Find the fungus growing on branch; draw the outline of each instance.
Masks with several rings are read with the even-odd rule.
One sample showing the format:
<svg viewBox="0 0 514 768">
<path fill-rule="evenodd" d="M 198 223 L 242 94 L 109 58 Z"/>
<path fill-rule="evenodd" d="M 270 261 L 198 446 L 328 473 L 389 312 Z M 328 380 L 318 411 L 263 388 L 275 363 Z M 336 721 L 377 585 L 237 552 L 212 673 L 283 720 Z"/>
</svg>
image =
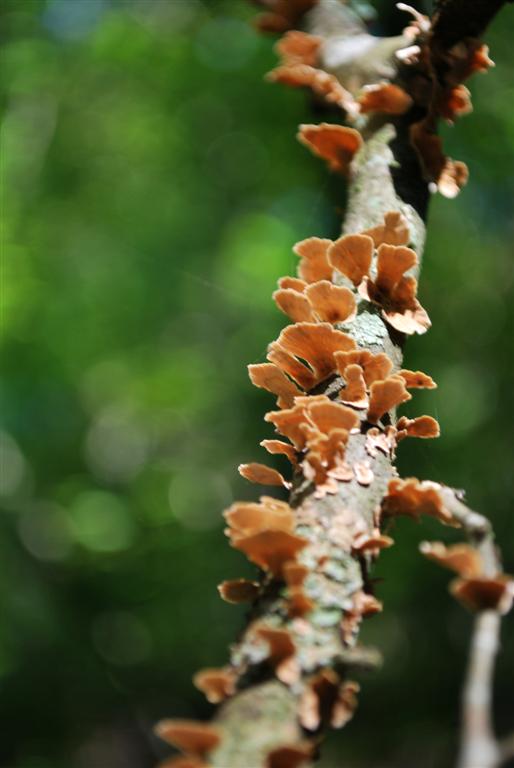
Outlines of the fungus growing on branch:
<svg viewBox="0 0 514 768">
<path fill-rule="evenodd" d="M 240 579 L 223 581 L 218 587 L 218 591 L 222 599 L 227 602 L 233 604 L 240 604 L 253 601 L 258 597 L 260 586 L 258 582 L 240 578 Z"/>
<path fill-rule="evenodd" d="M 289 561 L 295 559 L 298 553 L 307 546 L 308 540 L 304 538 L 282 530 L 265 530 L 250 536 L 238 537 L 232 541 L 232 546 L 245 554 L 250 561 L 277 578 L 281 578 L 284 565 Z"/>
<path fill-rule="evenodd" d="M 272 363 L 250 364 L 248 370 L 251 382 L 257 387 L 265 389 L 273 394 L 277 395 L 277 403 L 280 408 L 287 408 L 293 405 L 295 397 L 301 394 L 301 390 L 287 377 L 281 369 Z"/>
<path fill-rule="evenodd" d="M 355 318 L 357 308 L 354 295 L 348 288 L 336 286 L 328 280 L 321 280 L 310 284 L 306 284 L 299 290 L 292 288 L 281 288 L 273 293 L 273 298 L 278 307 L 295 322 L 328 322 L 334 324 L 340 322 L 349 322 Z"/>
<path fill-rule="evenodd" d="M 323 41 L 321 37 L 297 30 L 292 30 L 285 33 L 276 44 L 275 49 L 280 58 L 282 63 L 286 65 L 297 64 L 303 64 L 313 66 L 317 64 L 319 49 Z"/>
<path fill-rule="evenodd" d="M 288 745 L 278 747 L 268 753 L 266 760 L 266 768 L 302 768 L 312 758 L 313 748 L 311 744 Z"/>
<path fill-rule="evenodd" d="M 375 248 L 383 244 L 393 245 L 397 246 L 406 245 L 410 242 L 410 234 L 407 222 L 400 212 L 396 211 L 389 211 L 384 216 L 384 224 L 365 230 L 362 234 L 372 238 Z"/>
<path fill-rule="evenodd" d="M 318 125 L 301 125 L 298 134 L 298 140 L 312 151 L 316 155 L 325 160 L 332 171 L 345 175 L 349 173 L 352 160 L 363 144 L 362 137 L 357 130 L 343 126 L 322 123 Z"/>
<path fill-rule="evenodd" d="M 343 274 L 357 287 L 368 274 L 371 266 L 373 254 L 373 241 L 369 236 L 360 234 L 354 235 L 345 235 L 334 242 L 328 249 L 328 260 L 331 266 Z"/>
<path fill-rule="evenodd" d="M 379 112 L 384 114 L 399 115 L 403 114 L 409 110 L 413 103 L 412 97 L 404 90 L 398 86 L 390 83 L 371 84 L 363 87 L 362 93 L 358 99 L 358 103 L 363 114 L 371 112 Z"/>
<path fill-rule="evenodd" d="M 265 465 L 253 462 L 255 463 L 243 464 L 239 465 L 238 470 L 239 474 L 250 482 L 267 486 L 281 486 L 287 488 L 291 486 L 278 471 Z"/>
<path fill-rule="evenodd" d="M 311 237 L 295 244 L 292 251 L 301 258 L 298 269 L 299 277 L 306 283 L 312 283 L 321 280 L 331 280 L 332 274 L 332 267 L 328 260 L 327 253 L 329 248 L 332 244 L 332 240 L 315 237 Z M 281 278 L 281 281 L 288 281 L 279 283 L 281 288 L 291 288 L 301 291 L 305 288 L 305 283 L 301 288 L 298 283 L 297 278 Z"/>
<path fill-rule="evenodd" d="M 401 377 L 394 375 L 382 381 L 377 381 L 372 384 L 370 388 L 370 398 L 367 418 L 370 423 L 375 424 L 388 412 L 395 408 L 402 403 L 408 401 L 412 397 L 405 387 L 405 382 Z"/>
<path fill-rule="evenodd" d="M 407 437 L 415 437 L 425 439 L 438 438 L 440 435 L 440 428 L 438 423 L 433 417 L 425 415 L 411 419 L 404 416 L 399 419 L 396 425 L 397 431 L 397 440 L 399 441 Z"/>
<path fill-rule="evenodd" d="M 387 495 L 382 499 L 382 512 L 387 516 L 406 515 L 417 520 L 424 514 L 435 518 L 447 525 L 458 526 L 451 513 L 445 506 L 439 490 L 440 486 L 436 483 L 429 481 L 420 482 L 416 477 L 403 480 L 395 478 L 389 482 Z"/>
<path fill-rule="evenodd" d="M 198 671 L 193 678 L 193 682 L 196 688 L 203 692 L 210 703 L 216 704 L 232 696 L 235 692 L 236 688 L 237 676 L 234 670 L 227 668 L 215 669 L 217 668 L 207 668 Z"/>
<path fill-rule="evenodd" d="M 205 758 L 207 754 L 216 748 L 221 743 L 221 736 L 215 727 L 203 723 L 190 720 L 174 719 L 167 719 L 158 723 L 155 729 L 156 734 L 162 739 L 173 746 L 177 747 L 185 753 L 194 757 Z"/>
<path fill-rule="evenodd" d="M 348 335 L 335 329 L 329 323 L 298 323 L 287 327 L 281 332 L 277 341 L 272 344 L 268 353 L 268 358 L 300 384 L 305 389 L 309 389 L 329 376 L 336 371 L 335 353 L 339 351 L 348 351 L 356 347 L 355 341 Z M 294 360 L 294 366 L 290 365 L 290 360 Z M 306 361 L 308 368 L 300 361 Z M 306 380 L 310 385 L 305 386 Z"/>
</svg>

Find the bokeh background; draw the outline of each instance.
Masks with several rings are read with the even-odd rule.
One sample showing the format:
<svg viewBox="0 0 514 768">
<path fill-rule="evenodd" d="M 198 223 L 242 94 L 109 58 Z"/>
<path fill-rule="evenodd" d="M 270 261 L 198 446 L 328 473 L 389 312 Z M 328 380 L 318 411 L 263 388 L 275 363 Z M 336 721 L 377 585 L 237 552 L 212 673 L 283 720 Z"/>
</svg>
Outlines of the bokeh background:
<svg viewBox="0 0 514 768">
<path fill-rule="evenodd" d="M 249 23 L 255 11 L 243 0 L 2 0 L 0 22 L 2 46 L 2 319 L 0 579 L 0 763 L 3 768 L 151 768 L 167 751 L 151 734 L 152 724 L 163 715 L 206 718 L 212 710 L 190 683 L 198 667 L 223 664 L 244 619 L 244 611 L 219 601 L 216 583 L 253 571 L 223 540 L 221 510 L 236 498 L 254 499 L 258 492 L 237 477 L 237 463 L 264 458 L 257 442 L 271 432 L 261 417 L 274 401 L 248 384 L 245 364 L 264 360 L 266 346 L 285 323 L 269 298 L 279 276 L 294 272 L 293 243 L 309 235 L 336 236 L 345 188 L 294 140 L 296 124 L 313 119 L 307 96 L 264 83 L 262 76 L 273 64 L 272 40 L 257 36 Z M 513 474 L 514 160 L 513 7 L 498 16 L 487 37 L 497 68 L 471 82 L 476 112 L 445 132 L 450 153 L 469 164 L 472 181 L 456 201 L 434 198 L 420 295 L 435 324 L 429 334 L 408 344 L 406 364 L 430 372 L 439 383 L 438 391 L 418 394 L 406 413 L 432 413 L 442 422 L 441 440 L 400 446 L 400 471 L 466 488 L 470 504 L 492 517 L 509 569 L 514 570 Z M 396 546 L 384 554 L 376 571 L 387 610 L 367 624 L 362 638 L 384 651 L 385 667 L 364 679 L 359 713 L 347 729 L 329 738 L 323 768 L 439 768 L 453 764 L 457 740 L 458 703 L 472 619 L 447 595 L 448 575 L 417 554 L 422 538 L 452 539 L 452 531 L 405 521 L 396 527 Z M 506 619 L 494 699 L 500 732 L 514 729 L 514 620 Z M 402 17 L 384 0 L 377 33 L 398 31 Z"/>
</svg>

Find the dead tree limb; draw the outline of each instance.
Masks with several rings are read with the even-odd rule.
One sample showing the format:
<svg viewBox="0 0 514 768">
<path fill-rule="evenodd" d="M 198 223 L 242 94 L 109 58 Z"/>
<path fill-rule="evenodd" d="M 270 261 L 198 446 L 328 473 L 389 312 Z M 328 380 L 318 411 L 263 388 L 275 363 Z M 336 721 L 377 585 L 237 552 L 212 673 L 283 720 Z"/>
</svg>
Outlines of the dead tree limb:
<svg viewBox="0 0 514 768">
<path fill-rule="evenodd" d="M 261 568 L 258 580 L 224 582 L 219 591 L 230 602 L 252 601 L 249 623 L 233 650 L 227 668 L 200 672 L 195 681 L 213 703 L 223 702 L 210 726 L 167 720 L 158 727 L 161 737 L 184 750 L 188 757 L 172 764 L 179 768 L 198 768 L 208 763 L 219 768 L 290 768 L 311 762 L 327 727 L 342 727 L 353 715 L 358 687 L 352 676 L 377 662 L 377 652 L 357 645 L 361 620 L 382 608 L 373 593 L 369 572 L 376 557 L 393 541 L 380 530 L 387 516 L 431 514 L 447 524 L 464 527 L 477 547 L 456 552 L 432 546 L 426 554 L 459 572 L 457 595 L 480 610 L 464 702 L 465 726 L 460 768 L 477 768 L 467 756 L 478 721 L 485 768 L 497 757 L 490 727 L 489 698 L 494 642 L 484 651 L 483 637 L 493 638 L 512 587 L 499 567 L 487 522 L 468 510 L 454 492 L 432 483 L 397 479 L 394 463 L 395 444 L 407 437 L 436 437 L 439 428 L 432 418 L 396 419 L 396 406 L 411 397 L 407 389 L 435 386 L 428 375 L 401 369 L 406 336 L 426 331 L 431 322 L 415 296 L 426 231 L 425 217 L 431 188 L 453 197 L 467 179 L 464 165 L 446 157 L 436 131 L 439 117 L 453 119 L 468 106 L 461 80 L 488 65 L 487 53 L 477 38 L 503 2 L 466 2 L 467 15 L 457 31 L 463 0 L 439 2 L 433 23 L 418 14 L 400 37 L 373 38 L 359 17 L 338 0 L 266 0 L 262 28 L 287 31 L 277 47 L 283 61 L 270 78 L 294 86 L 306 86 L 354 124 L 352 129 L 336 125 L 302 126 L 298 138 L 337 171 L 348 175 L 348 205 L 338 240 L 312 238 L 295 246 L 300 260 L 299 278 L 283 278 L 274 300 L 293 322 L 270 347 L 268 363 L 250 368 L 251 381 L 277 395 L 279 408 L 265 417 L 287 441 L 267 439 L 263 444 L 271 453 L 284 452 L 293 464 L 292 484 L 264 465 L 243 465 L 240 471 L 248 479 L 268 485 L 292 485 L 289 506 L 264 496 L 259 503 L 236 503 L 225 513 L 231 544 Z"/>
</svg>

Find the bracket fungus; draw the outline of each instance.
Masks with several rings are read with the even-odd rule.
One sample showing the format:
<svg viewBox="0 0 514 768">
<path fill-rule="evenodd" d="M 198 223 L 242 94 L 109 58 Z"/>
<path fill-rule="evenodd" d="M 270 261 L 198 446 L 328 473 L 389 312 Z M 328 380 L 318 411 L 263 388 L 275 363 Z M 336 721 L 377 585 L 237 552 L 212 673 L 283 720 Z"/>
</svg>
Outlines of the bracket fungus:
<svg viewBox="0 0 514 768">
<path fill-rule="evenodd" d="M 393 245 L 395 246 L 408 245 L 410 241 L 410 231 L 407 221 L 399 211 L 390 211 L 384 214 L 384 223 L 363 232 L 362 234 L 371 237 L 376 248 L 383 244 Z"/>
<path fill-rule="evenodd" d="M 217 729 L 213 726 L 203 723 L 190 720 L 174 719 L 167 719 L 158 723 L 155 729 L 156 735 L 168 743 L 180 749 L 187 755 L 200 758 L 205 758 L 207 754 L 215 749 L 221 743 L 221 736 Z"/>
<path fill-rule="evenodd" d="M 284 564 L 295 558 L 299 552 L 307 546 L 308 540 L 304 538 L 282 530 L 264 530 L 252 535 L 240 537 L 232 541 L 232 546 L 245 554 L 249 560 L 276 578 L 282 578 Z"/>
<path fill-rule="evenodd" d="M 266 761 L 266 768 L 300 768 L 310 762 L 313 751 L 313 746 L 308 743 L 304 744 L 279 746 L 267 754 Z"/>
<path fill-rule="evenodd" d="M 286 327 L 281 333 L 277 341 L 271 344 L 268 353 L 268 359 L 273 362 L 302 387 L 307 390 L 329 377 L 336 369 L 335 354 L 340 351 L 348 351 L 356 348 L 356 342 L 344 332 L 334 329 L 330 323 L 297 323 Z"/>
<path fill-rule="evenodd" d="M 293 248 L 293 252 L 300 257 L 298 272 L 300 278 L 307 283 L 312 283 L 321 280 L 331 280 L 333 271 L 327 257 L 328 249 L 332 244 L 332 240 L 324 238 L 310 237 L 295 244 Z M 307 286 L 299 286 L 297 278 L 281 278 L 280 288 L 292 288 L 296 290 L 302 290 Z"/>
<path fill-rule="evenodd" d="M 371 84 L 364 87 L 358 101 L 361 113 L 376 112 L 393 115 L 401 115 L 408 111 L 413 104 L 413 99 L 405 90 L 398 86 L 387 82 L 383 83 Z"/>
<path fill-rule="evenodd" d="M 302 392 L 285 374 L 281 369 L 272 363 L 262 363 L 260 364 L 253 364 L 248 366 L 249 377 L 254 386 L 264 389 L 276 395 L 278 399 L 277 403 L 280 408 L 284 408 L 291 407 L 294 403 L 294 398 Z"/>
<path fill-rule="evenodd" d="M 402 479 L 394 478 L 389 482 L 387 495 L 382 500 L 382 512 L 387 516 L 406 515 L 418 521 L 422 514 L 434 517 L 443 523 L 454 527 L 460 525 L 455 521 L 451 512 L 447 509 L 439 492 L 440 485 L 430 481 L 421 482 L 415 478 Z"/>
<path fill-rule="evenodd" d="M 263 464 L 252 462 L 254 463 L 242 464 L 238 466 L 238 471 L 241 476 L 250 482 L 257 484 L 268 486 L 279 486 L 289 488 L 291 484 L 286 481 L 284 477 L 276 470 Z"/>
<path fill-rule="evenodd" d="M 193 682 L 196 688 L 203 692 L 210 703 L 217 704 L 234 695 L 236 689 L 237 675 L 234 669 L 227 668 L 207 668 L 198 671 L 193 678 Z"/>
<path fill-rule="evenodd" d="M 335 124 L 322 123 L 318 125 L 303 125 L 299 126 L 298 138 L 311 152 L 326 161 L 330 170 L 346 175 L 350 172 L 351 163 L 355 155 L 363 145 L 361 134 L 355 129 Z"/>
<path fill-rule="evenodd" d="M 406 388 L 404 380 L 400 376 L 393 375 L 382 381 L 375 381 L 370 388 L 370 396 L 369 407 L 367 413 L 367 418 L 370 423 L 375 424 L 381 420 L 384 415 L 402 403 L 408 401 L 412 397 Z"/>
<path fill-rule="evenodd" d="M 233 604 L 240 604 L 254 601 L 258 596 L 260 587 L 259 582 L 241 578 L 233 580 L 227 580 L 218 585 L 218 591 L 222 599 L 227 602 Z"/>
<path fill-rule="evenodd" d="M 337 286 L 328 280 L 321 280 L 304 286 L 299 290 L 292 288 L 281 288 L 273 293 L 273 298 L 278 308 L 294 322 L 328 322 L 333 324 L 341 322 L 349 322 L 355 318 L 357 308 L 354 295 L 348 288 Z"/>
</svg>

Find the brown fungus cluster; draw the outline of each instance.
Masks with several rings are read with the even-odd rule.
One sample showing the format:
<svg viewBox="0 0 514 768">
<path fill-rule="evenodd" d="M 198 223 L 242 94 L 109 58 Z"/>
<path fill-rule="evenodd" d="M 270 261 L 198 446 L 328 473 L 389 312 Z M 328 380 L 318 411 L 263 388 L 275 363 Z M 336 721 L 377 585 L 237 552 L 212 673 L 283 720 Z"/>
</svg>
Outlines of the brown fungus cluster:
<svg viewBox="0 0 514 768">
<path fill-rule="evenodd" d="M 356 643 L 361 621 L 383 610 L 368 576 L 368 566 L 394 542 L 381 528 L 393 517 L 428 515 L 451 527 L 460 525 L 438 483 L 393 477 L 384 495 L 381 486 L 372 520 L 366 522 L 356 507 L 355 492 L 372 493 L 377 488 L 376 461 L 393 460 L 398 443 L 407 437 L 432 438 L 439 436 L 439 425 L 432 416 L 396 417 L 396 409 L 412 397 L 410 390 L 437 386 L 424 372 L 399 369 L 387 354 L 358 345 L 352 332 L 361 310 L 377 313 L 396 332 L 425 334 L 431 323 L 417 296 L 417 255 L 410 247 L 410 226 L 401 211 L 390 211 L 374 227 L 333 240 L 311 237 L 294 245 L 299 260 L 297 275 L 281 278 L 272 299 L 291 322 L 269 346 L 266 361 L 248 366 L 251 383 L 277 397 L 277 408 L 264 416 L 279 435 L 260 442 L 269 454 L 287 458 L 291 466 L 290 478 L 266 465 L 254 462 L 240 465 L 239 473 L 250 482 L 291 490 L 289 503 L 264 495 L 257 501 L 234 502 L 224 513 L 230 543 L 258 569 L 257 577 L 226 580 L 217 587 L 223 600 L 232 604 L 252 603 L 251 620 L 226 667 L 201 669 L 192 681 L 213 705 L 232 698 L 253 679 L 273 677 L 293 692 L 297 702 L 297 717 L 306 739 L 276 746 L 264 757 L 265 768 L 300 768 L 311 761 L 316 740 L 324 727 L 344 727 L 356 710 L 359 685 L 346 676 L 351 660 L 364 652 Z M 265 9 L 256 22 L 261 30 L 283 34 L 276 47 L 280 62 L 267 79 L 294 87 L 305 87 L 330 106 L 342 110 L 346 120 L 364 126 L 368 115 L 425 115 L 410 125 L 410 138 L 427 180 L 445 196 L 454 197 L 467 180 L 467 166 L 446 156 L 435 128 L 440 117 L 450 123 L 471 111 L 470 93 L 462 81 L 492 66 L 486 47 L 469 38 L 447 51 L 435 50 L 430 19 L 399 3 L 413 17 L 400 39 L 405 47 L 395 51 L 402 77 L 395 83 L 379 78 L 357 85 L 324 68 L 324 39 L 296 29 L 317 0 L 257 0 Z M 452 594 L 471 610 L 509 610 L 514 594 L 513 581 L 502 573 L 490 572 L 477 548 L 460 544 L 449 546 L 437 542 L 421 546 L 424 555 L 458 574 L 450 587 Z M 157 735 L 183 753 L 163 763 L 161 768 L 207 768 L 210 754 L 221 744 L 222 728 L 186 720 L 163 720 L 156 728 Z M 334 171 L 350 177 L 364 141 L 358 129 L 337 124 L 323 123 L 299 127 L 298 139 Z M 330 504 L 337 494 L 346 499 L 345 507 Z M 340 489 L 346 484 L 353 492 L 343 495 Z"/>
</svg>

